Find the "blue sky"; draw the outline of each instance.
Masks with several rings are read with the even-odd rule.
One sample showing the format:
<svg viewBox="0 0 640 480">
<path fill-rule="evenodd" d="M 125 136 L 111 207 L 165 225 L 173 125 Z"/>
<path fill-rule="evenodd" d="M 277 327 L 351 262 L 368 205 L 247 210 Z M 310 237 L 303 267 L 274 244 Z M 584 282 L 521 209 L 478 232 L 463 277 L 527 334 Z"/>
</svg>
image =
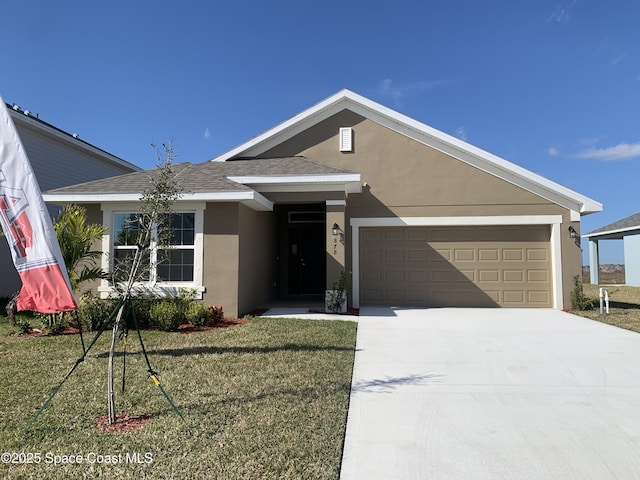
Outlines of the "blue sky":
<svg viewBox="0 0 640 480">
<path fill-rule="evenodd" d="M 0 93 L 6 101 L 38 114 L 40 118 L 146 169 L 155 166 L 156 154 L 149 144 L 174 139 L 179 161 L 203 162 L 231 149 L 344 88 L 349 89 L 604 203 L 604 212 L 583 217 L 584 233 L 640 211 L 637 192 L 640 158 L 640 1 L 556 0 L 515 1 L 511 0 L 345 1 L 314 2 L 218 0 L 214 1 L 114 0 L 109 2 L 20 0 L 3 4 L 0 35 L 3 51 Z M 619 242 L 601 242 L 602 262 L 622 263 L 622 249 Z"/>
</svg>

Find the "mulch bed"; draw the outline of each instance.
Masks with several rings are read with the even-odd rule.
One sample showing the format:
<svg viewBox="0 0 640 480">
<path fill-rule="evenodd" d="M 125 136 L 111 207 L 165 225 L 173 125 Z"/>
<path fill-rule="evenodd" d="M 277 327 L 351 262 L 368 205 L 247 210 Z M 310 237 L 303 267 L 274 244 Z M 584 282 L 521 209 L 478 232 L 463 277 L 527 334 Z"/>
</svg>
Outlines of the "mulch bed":
<svg viewBox="0 0 640 480">
<path fill-rule="evenodd" d="M 96 421 L 96 427 L 100 430 L 110 433 L 129 432 L 139 429 L 151 421 L 151 415 L 146 414 L 136 415 L 123 414 L 116 416 L 116 423 L 113 424 L 109 424 L 109 419 L 108 415 L 101 415 Z"/>
<path fill-rule="evenodd" d="M 217 322 L 213 325 L 209 326 L 196 326 L 189 324 L 183 324 L 178 327 L 178 332 L 186 334 L 198 332 L 209 331 L 237 326 L 244 324 L 248 322 L 248 318 L 225 318 L 222 320 Z M 49 336 L 50 334 L 46 328 L 33 328 L 31 332 L 27 333 L 16 333 L 16 335 L 23 337 L 36 337 Z M 75 335 L 79 334 L 79 329 L 68 325 L 60 335 Z M 83 331 L 84 334 L 90 334 L 94 332 Z"/>
</svg>

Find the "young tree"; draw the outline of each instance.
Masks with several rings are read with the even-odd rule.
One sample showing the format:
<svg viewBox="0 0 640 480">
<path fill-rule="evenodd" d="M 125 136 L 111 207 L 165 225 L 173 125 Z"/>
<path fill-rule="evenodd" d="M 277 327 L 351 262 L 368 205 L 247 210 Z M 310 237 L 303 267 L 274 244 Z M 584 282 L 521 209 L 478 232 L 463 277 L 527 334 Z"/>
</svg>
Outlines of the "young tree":
<svg viewBox="0 0 640 480">
<path fill-rule="evenodd" d="M 135 284 L 148 278 L 149 270 L 157 265 L 150 265 L 151 249 L 153 245 L 167 245 L 171 235 L 171 226 L 169 221 L 173 204 L 181 195 L 182 191 L 172 165 L 175 156 L 173 142 L 162 144 L 162 150 L 157 149 L 157 168 L 149 173 L 149 187 L 145 189 L 140 199 L 140 211 L 130 219 L 130 224 L 126 230 L 131 245 L 135 245 L 134 253 L 115 262 L 111 276 L 113 284 L 120 298 L 120 305 L 112 329 L 112 338 L 108 362 L 108 389 L 109 421 L 111 425 L 116 422 L 114 381 L 113 374 L 113 363 L 116 341 L 123 317 L 130 301 Z"/>
</svg>

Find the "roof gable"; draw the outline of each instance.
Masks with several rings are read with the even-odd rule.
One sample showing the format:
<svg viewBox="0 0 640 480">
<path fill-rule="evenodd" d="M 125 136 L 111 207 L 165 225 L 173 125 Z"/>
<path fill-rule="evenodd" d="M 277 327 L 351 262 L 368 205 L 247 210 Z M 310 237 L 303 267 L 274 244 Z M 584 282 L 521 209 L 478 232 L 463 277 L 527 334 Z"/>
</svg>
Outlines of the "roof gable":
<svg viewBox="0 0 640 480">
<path fill-rule="evenodd" d="M 391 109 L 345 89 L 337 93 L 284 122 L 241 145 L 211 160 L 213 162 L 227 161 L 239 157 L 256 157 L 320 122 L 346 109 L 417 141 L 451 156 L 573 211 L 585 214 L 602 211 L 602 204 L 592 199 L 499 157 L 426 125 Z"/>
</svg>

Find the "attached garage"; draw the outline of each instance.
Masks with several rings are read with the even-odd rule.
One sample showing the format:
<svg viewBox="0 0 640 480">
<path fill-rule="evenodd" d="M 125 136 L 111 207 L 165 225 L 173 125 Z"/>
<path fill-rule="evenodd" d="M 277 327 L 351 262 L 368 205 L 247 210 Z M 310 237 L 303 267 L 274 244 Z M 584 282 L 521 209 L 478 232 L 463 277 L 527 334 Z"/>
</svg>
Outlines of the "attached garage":
<svg viewBox="0 0 640 480">
<path fill-rule="evenodd" d="M 364 226 L 358 229 L 358 264 L 357 279 L 360 305 L 447 307 L 554 307 L 554 267 L 553 224 L 518 225 L 436 225 L 414 226 Z"/>
</svg>

